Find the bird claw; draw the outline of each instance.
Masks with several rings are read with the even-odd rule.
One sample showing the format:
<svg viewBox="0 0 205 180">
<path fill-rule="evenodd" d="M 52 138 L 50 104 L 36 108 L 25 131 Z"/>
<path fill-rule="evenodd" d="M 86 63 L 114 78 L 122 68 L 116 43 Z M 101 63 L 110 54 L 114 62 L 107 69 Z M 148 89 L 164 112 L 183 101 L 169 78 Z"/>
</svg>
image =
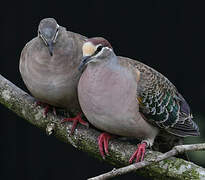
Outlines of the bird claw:
<svg viewBox="0 0 205 180">
<path fill-rule="evenodd" d="M 67 122 L 71 122 L 72 120 L 73 124 L 72 126 L 71 133 L 69 134 L 73 134 L 74 130 L 75 130 L 78 123 L 79 123 L 87 127 L 89 127 L 89 124 L 83 120 L 81 116 L 82 114 L 83 113 L 79 113 L 76 117 L 70 118 L 64 118 L 61 123 Z"/>
<path fill-rule="evenodd" d="M 48 111 L 49 113 L 49 110 L 52 106 L 42 102 L 38 101 L 35 103 L 35 106 L 44 106 L 43 109 L 44 107 L 44 112 L 43 113 L 44 117 L 47 117 Z M 56 115 L 56 109 L 57 108 L 53 107 L 53 113 L 56 117 L 57 113 Z"/>
<path fill-rule="evenodd" d="M 140 161 L 143 161 L 144 159 L 145 152 L 146 150 L 147 144 L 148 143 L 144 142 L 140 144 L 138 144 L 138 147 L 134 154 L 132 155 L 129 161 L 129 164 L 130 162 L 131 164 L 136 157 L 136 163 Z M 141 160 L 140 158 L 141 156 Z"/>
<path fill-rule="evenodd" d="M 109 140 L 111 137 L 111 135 L 107 133 L 101 133 L 99 137 L 98 138 L 98 144 L 100 153 L 103 159 L 105 159 L 105 156 L 104 151 L 108 156 L 109 153 L 108 148 L 108 144 Z"/>
<path fill-rule="evenodd" d="M 48 112 L 50 107 L 48 106 L 50 105 L 46 105 L 44 108 L 44 114 L 43 112 L 45 118 L 46 117 L 47 117 Z"/>
</svg>

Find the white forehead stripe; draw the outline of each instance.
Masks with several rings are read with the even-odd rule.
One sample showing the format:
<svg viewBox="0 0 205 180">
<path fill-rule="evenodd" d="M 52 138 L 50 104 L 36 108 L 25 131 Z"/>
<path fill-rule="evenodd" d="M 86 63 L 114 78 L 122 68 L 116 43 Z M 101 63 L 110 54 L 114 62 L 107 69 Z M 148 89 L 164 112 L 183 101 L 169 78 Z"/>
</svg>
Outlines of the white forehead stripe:
<svg viewBox="0 0 205 180">
<path fill-rule="evenodd" d="M 89 56 L 93 54 L 94 54 L 94 53 L 96 49 L 96 48 L 93 44 L 92 42 L 88 42 L 84 43 L 84 44 L 82 48 L 83 54 L 83 56 Z"/>
</svg>

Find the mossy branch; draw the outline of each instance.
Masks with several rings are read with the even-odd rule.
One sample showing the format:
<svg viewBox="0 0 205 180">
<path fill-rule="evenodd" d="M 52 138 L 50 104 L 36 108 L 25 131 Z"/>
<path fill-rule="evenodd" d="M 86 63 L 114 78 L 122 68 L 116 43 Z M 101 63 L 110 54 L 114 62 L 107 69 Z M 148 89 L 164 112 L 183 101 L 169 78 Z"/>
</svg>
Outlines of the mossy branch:
<svg viewBox="0 0 205 180">
<path fill-rule="evenodd" d="M 49 113 L 45 119 L 43 112 L 43 108 L 39 107 L 36 107 L 34 98 L 33 98 L 28 94 L 20 89 L 0 75 L 0 103 L 4 105 L 18 115 L 30 123 L 46 132 L 51 133 L 52 130 L 55 136 L 64 142 L 72 145 L 76 148 L 84 151 L 97 158 L 102 160 L 98 150 L 97 139 L 100 133 L 92 128 L 88 129 L 79 125 L 72 136 L 70 132 L 72 124 L 70 123 L 61 124 L 62 117 L 53 115 Z M 144 168 L 137 170 L 136 173 L 155 179 L 196 179 L 205 179 L 205 169 L 193 163 L 180 159 L 172 157 L 158 163 L 154 163 Z M 133 145 L 127 142 L 122 141 L 115 139 L 110 141 L 109 145 L 110 151 L 110 155 L 104 160 L 116 167 L 120 167 L 128 165 L 129 158 L 136 149 L 136 145 Z M 151 161 L 162 154 L 162 153 L 154 151 L 147 151 L 145 159 L 147 161 Z"/>
</svg>

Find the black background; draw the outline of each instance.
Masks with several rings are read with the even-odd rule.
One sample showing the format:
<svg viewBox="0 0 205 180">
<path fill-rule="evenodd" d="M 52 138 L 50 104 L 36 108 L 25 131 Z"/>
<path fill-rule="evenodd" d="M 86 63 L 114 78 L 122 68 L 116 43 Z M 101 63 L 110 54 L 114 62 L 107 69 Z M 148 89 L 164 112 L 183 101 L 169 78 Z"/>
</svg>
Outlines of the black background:
<svg viewBox="0 0 205 180">
<path fill-rule="evenodd" d="M 0 54 L 0 73 L 5 77 L 21 88 L 26 89 L 21 79 L 18 67 L 20 54 L 22 49 L 26 43 L 37 35 L 37 29 L 39 21 L 43 18 L 50 17 L 54 17 L 60 25 L 64 26 L 70 31 L 77 32 L 88 37 L 102 36 L 108 39 L 111 43 L 116 54 L 140 60 L 164 74 L 169 80 L 175 84 L 178 89 L 190 105 L 195 116 L 204 116 L 205 86 L 204 80 L 205 72 L 204 68 L 205 50 L 205 35 L 204 21 L 205 15 L 204 4 L 200 1 L 156 1 L 152 0 L 130 1 L 76 1 L 50 1 L 42 0 L 40 1 L 18 1 L 14 2 L 6 1 L 1 5 Z M 64 144 L 51 136 L 48 137 L 45 133 L 29 124 L 5 108 L 1 104 L 0 109 L 0 153 L 0 179 L 48 179 L 52 180 L 61 179 L 85 179 L 100 174 L 113 168 L 89 156 L 85 153 L 76 150 L 71 146 Z M 137 176 L 133 174 L 117 179 L 135 179 Z"/>
</svg>

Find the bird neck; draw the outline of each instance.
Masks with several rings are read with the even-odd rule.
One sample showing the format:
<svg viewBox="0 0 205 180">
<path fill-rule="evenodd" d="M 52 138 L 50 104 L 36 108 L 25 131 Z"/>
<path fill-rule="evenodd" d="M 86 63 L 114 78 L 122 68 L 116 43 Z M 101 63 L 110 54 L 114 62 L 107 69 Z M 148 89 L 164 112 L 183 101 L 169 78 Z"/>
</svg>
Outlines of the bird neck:
<svg viewBox="0 0 205 180">
<path fill-rule="evenodd" d="M 57 42 L 55 43 L 59 42 L 63 42 L 61 41 L 65 39 L 67 34 L 66 33 L 66 29 L 64 27 L 60 26 L 59 29 L 58 37 L 57 38 Z"/>
<path fill-rule="evenodd" d="M 110 61 L 105 62 L 105 66 L 107 67 L 112 71 L 123 71 L 124 69 L 120 64 L 117 56 L 113 53 L 112 54 L 112 55 L 109 60 Z"/>
<path fill-rule="evenodd" d="M 95 66 L 104 67 L 102 66 L 112 69 L 118 67 L 119 65 L 117 56 L 113 53 L 115 52 L 110 52 L 109 56 L 105 57 L 103 57 L 105 58 L 97 61 L 96 62 Z"/>
<path fill-rule="evenodd" d="M 122 66 L 118 59 L 119 58 L 115 55 L 112 55 L 114 56 L 107 58 L 109 59 L 103 60 L 101 58 L 101 60 L 91 63 L 89 63 L 85 71 L 89 74 L 93 74 L 91 75 L 96 77 L 94 78 L 100 78 L 97 81 L 103 77 L 108 76 L 109 73 L 111 75 L 116 74 L 122 74 L 124 76 L 129 76 L 130 78 L 130 72 L 128 72 L 126 67 Z"/>
</svg>

